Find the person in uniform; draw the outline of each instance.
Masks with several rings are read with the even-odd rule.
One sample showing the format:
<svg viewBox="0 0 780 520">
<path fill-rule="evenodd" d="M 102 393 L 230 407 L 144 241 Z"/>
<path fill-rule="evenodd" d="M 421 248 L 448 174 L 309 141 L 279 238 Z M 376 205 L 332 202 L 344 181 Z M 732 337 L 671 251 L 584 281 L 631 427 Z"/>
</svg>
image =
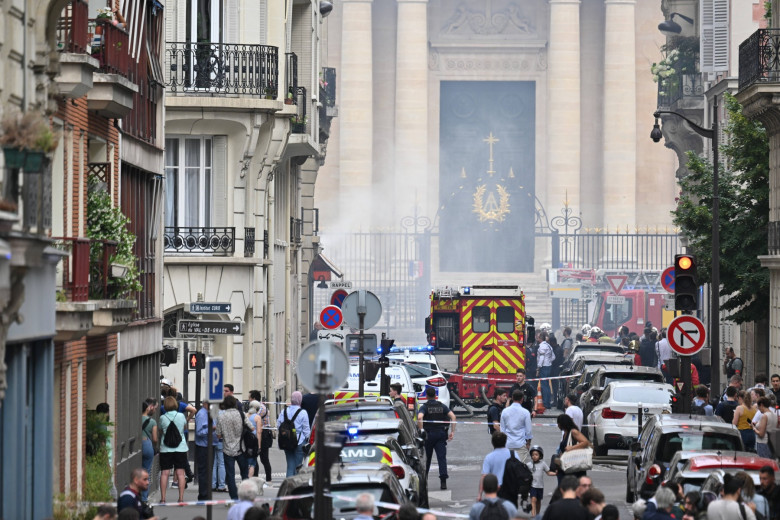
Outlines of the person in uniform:
<svg viewBox="0 0 780 520">
<path fill-rule="evenodd" d="M 524 398 L 521 405 L 528 410 L 532 418 L 536 417 L 536 413 L 534 409 L 534 405 L 537 392 L 536 386 L 531 385 L 530 383 L 526 381 L 526 370 L 522 368 L 518 368 L 516 372 L 516 383 L 510 388 L 509 395 L 511 397 L 516 389 L 523 393 Z"/>
<path fill-rule="evenodd" d="M 432 387 L 426 387 L 426 403 L 420 407 L 417 417 L 418 427 L 426 432 L 425 447 L 427 459 L 426 464 L 426 480 L 430 467 L 433 453 L 435 449 L 439 469 L 439 473 L 442 491 L 447 489 L 446 481 L 448 477 L 446 457 L 446 445 L 448 440 L 453 440 L 454 434 L 456 417 L 452 411 L 442 403 L 436 400 L 436 390 Z M 451 428 L 448 435 L 448 429 L 451 425 Z"/>
</svg>

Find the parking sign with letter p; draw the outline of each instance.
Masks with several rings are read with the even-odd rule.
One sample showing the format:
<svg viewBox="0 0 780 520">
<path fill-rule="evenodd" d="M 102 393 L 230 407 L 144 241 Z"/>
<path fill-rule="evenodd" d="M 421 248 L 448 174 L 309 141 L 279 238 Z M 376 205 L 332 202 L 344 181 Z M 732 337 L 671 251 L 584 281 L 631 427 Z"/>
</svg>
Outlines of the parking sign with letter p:
<svg viewBox="0 0 780 520">
<path fill-rule="evenodd" d="M 223 369 L 224 365 L 222 357 L 208 357 L 206 363 L 206 375 L 207 379 L 206 383 L 207 387 L 207 398 L 211 405 L 212 404 L 221 403 L 223 399 L 223 388 L 224 384 Z"/>
</svg>

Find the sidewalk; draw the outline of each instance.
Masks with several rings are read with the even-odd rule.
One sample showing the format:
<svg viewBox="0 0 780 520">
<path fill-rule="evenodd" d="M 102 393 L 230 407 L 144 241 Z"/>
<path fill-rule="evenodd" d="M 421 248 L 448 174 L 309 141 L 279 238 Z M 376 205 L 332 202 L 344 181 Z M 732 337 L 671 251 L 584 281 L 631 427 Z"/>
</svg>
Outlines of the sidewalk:
<svg viewBox="0 0 780 520">
<path fill-rule="evenodd" d="M 190 520 L 198 516 L 207 517 L 207 506 L 200 505 L 184 506 L 175 506 L 170 504 L 178 499 L 178 488 L 168 487 L 166 494 L 166 500 L 169 505 L 155 507 L 154 511 L 156 516 L 161 520 L 165 519 L 172 520 Z M 283 452 L 275 446 L 269 451 L 269 458 L 271 462 L 273 480 L 270 488 L 266 488 L 262 496 L 272 505 L 273 500 L 276 496 L 280 485 L 286 474 L 286 460 Z M 213 520 L 225 520 L 230 506 L 225 504 L 211 506 Z M 197 481 L 190 483 L 184 493 L 184 501 L 189 502 L 197 501 L 198 488 Z M 229 493 L 225 492 L 212 492 L 212 500 L 223 501 L 230 501 Z M 159 489 L 148 496 L 152 505 L 160 501 L 160 493 Z M 260 476 L 264 477 L 264 471 L 260 463 Z M 238 478 L 238 467 L 235 472 Z"/>
</svg>

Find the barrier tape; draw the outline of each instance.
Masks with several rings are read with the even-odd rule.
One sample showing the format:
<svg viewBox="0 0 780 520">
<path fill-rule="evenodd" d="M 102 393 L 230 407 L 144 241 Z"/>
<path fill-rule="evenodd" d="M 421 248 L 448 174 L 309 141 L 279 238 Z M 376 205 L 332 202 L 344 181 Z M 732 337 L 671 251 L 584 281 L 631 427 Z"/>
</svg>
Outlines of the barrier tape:
<svg viewBox="0 0 780 520">
<path fill-rule="evenodd" d="M 484 421 L 445 421 L 427 420 L 423 420 L 424 423 L 456 424 L 475 425 L 489 425 L 493 423 Z M 557 423 L 554 422 L 550 423 L 531 423 L 532 426 L 536 426 L 557 427 Z M 597 426 L 594 424 L 583 424 L 583 426 Z"/>
<path fill-rule="evenodd" d="M 418 513 L 431 513 L 437 516 L 456 518 L 469 518 L 469 515 L 430 509 L 428 509 L 417 507 Z M 387 509 L 391 509 L 396 511 L 400 509 L 400 505 L 398 504 L 379 501 L 375 501 L 375 505 L 380 506 Z M 348 502 L 356 502 L 358 498 L 349 496 L 335 495 L 332 493 L 326 493 L 325 496 L 331 498 L 336 498 Z"/>
</svg>

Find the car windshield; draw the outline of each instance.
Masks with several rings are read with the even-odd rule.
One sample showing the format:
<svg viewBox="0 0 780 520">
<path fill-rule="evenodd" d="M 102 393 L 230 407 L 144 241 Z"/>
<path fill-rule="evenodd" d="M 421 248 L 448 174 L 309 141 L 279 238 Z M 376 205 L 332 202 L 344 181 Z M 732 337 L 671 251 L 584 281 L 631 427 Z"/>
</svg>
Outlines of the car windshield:
<svg viewBox="0 0 780 520">
<path fill-rule="evenodd" d="M 356 512 L 355 500 L 361 493 L 368 493 L 373 495 L 375 502 L 398 503 L 396 499 L 387 487 L 378 485 L 362 485 L 353 487 L 334 487 L 331 491 L 333 498 L 333 509 L 334 517 L 341 513 Z M 313 518 L 313 496 L 289 501 L 282 517 L 290 520 L 309 519 Z M 314 493 L 311 487 L 300 487 L 293 491 L 292 495 L 305 495 Z M 380 516 L 392 510 L 377 505 Z"/>
<path fill-rule="evenodd" d="M 614 345 L 594 344 L 592 345 L 577 345 L 574 351 L 575 353 L 588 352 L 597 352 L 601 351 L 604 352 L 623 353 L 624 351 L 623 347 L 619 345 Z"/>
<path fill-rule="evenodd" d="M 621 402 L 630 403 L 657 404 L 667 404 L 671 402 L 672 395 L 669 390 L 661 387 L 635 386 L 616 386 L 613 387 L 613 400 Z"/>
<path fill-rule="evenodd" d="M 347 410 L 328 410 L 326 413 L 326 422 L 341 421 L 352 421 L 356 422 L 386 419 L 397 419 L 396 411 L 392 408 L 385 408 L 387 409 L 365 410 L 357 410 L 353 409 Z"/>
<path fill-rule="evenodd" d="M 670 462 L 676 453 L 681 450 L 734 451 L 740 451 L 742 448 L 739 436 L 725 434 L 720 432 L 683 431 L 685 432 L 673 432 L 664 434 L 659 444 L 656 455 L 656 459 L 666 463 Z"/>
<path fill-rule="evenodd" d="M 632 380 L 634 381 L 639 380 L 643 381 L 664 382 L 664 378 L 661 374 L 645 373 L 628 372 L 605 376 L 603 387 L 614 381 L 628 381 Z"/>
<path fill-rule="evenodd" d="M 427 362 L 405 362 L 404 366 L 412 379 L 419 378 L 427 378 L 438 373 L 435 365 Z"/>
</svg>

